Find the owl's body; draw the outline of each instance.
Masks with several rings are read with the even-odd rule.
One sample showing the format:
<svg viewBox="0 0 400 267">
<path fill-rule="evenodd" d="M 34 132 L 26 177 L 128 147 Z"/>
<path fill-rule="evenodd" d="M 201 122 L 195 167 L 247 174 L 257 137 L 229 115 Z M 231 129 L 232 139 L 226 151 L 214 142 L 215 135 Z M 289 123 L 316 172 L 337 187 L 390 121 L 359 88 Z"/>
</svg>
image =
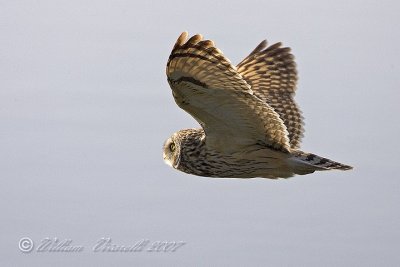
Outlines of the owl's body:
<svg viewBox="0 0 400 267">
<path fill-rule="evenodd" d="M 345 170 L 352 167 L 312 154 L 299 151 L 303 128 L 301 113 L 293 99 L 297 78 L 297 74 L 294 61 L 289 49 L 276 44 L 266 48 L 265 40 L 235 68 L 230 63 L 214 45 L 212 41 L 203 41 L 201 35 L 196 35 L 186 41 L 187 33 L 183 33 L 175 44 L 167 65 L 167 75 L 175 101 L 179 106 L 193 116 L 203 128 L 182 130 L 172 135 L 164 144 L 164 159 L 170 166 L 181 171 L 199 176 L 249 178 L 255 177 L 274 178 L 286 178 L 298 174 L 305 174 L 320 170 L 338 169 Z"/>
<path fill-rule="evenodd" d="M 316 170 L 327 170 L 332 168 L 346 170 L 350 167 L 310 153 L 305 153 L 301 151 L 293 151 L 292 153 L 284 152 L 267 147 L 265 144 L 254 144 L 243 147 L 239 150 L 231 152 L 223 152 L 208 148 L 206 142 L 206 135 L 202 129 L 186 129 L 178 132 L 168 139 L 164 145 L 166 150 L 170 149 L 171 144 L 175 144 L 179 152 L 171 151 L 164 152 L 164 159 L 174 158 L 174 161 L 166 160 L 169 165 L 186 173 L 201 176 L 211 177 L 240 178 L 251 178 L 255 177 L 272 178 L 287 178 L 297 174 L 306 174 L 314 172 Z"/>
</svg>

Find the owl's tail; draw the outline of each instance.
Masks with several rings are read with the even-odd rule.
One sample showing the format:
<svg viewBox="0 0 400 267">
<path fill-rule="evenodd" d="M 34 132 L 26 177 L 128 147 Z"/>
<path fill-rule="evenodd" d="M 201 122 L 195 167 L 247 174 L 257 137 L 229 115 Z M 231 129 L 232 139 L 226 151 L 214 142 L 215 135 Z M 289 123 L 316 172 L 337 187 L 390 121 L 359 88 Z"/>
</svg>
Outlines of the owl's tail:
<svg viewBox="0 0 400 267">
<path fill-rule="evenodd" d="M 292 155 L 289 159 L 289 163 L 293 169 L 294 173 L 299 174 L 306 174 L 311 173 L 315 171 L 331 170 L 335 169 L 340 170 L 349 170 L 353 168 L 353 167 L 338 162 L 310 153 L 299 151 L 292 151 L 291 155 Z"/>
</svg>

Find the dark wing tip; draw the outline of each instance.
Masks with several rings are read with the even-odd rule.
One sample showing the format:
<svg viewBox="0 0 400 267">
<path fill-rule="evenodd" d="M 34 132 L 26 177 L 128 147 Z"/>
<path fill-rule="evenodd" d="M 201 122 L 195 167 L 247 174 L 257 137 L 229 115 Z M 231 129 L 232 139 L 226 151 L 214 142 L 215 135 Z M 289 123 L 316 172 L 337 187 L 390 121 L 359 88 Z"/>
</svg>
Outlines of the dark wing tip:
<svg viewBox="0 0 400 267">
<path fill-rule="evenodd" d="M 248 56 L 249 57 L 265 49 L 268 45 L 268 44 L 267 40 L 263 40 Z"/>
</svg>

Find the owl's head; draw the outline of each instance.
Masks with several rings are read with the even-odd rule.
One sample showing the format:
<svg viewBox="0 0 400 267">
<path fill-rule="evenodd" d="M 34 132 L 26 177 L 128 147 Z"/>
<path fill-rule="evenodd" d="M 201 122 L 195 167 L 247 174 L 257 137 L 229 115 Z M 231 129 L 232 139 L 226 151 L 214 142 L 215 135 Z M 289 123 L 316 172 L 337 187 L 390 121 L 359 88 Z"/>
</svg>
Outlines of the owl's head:
<svg viewBox="0 0 400 267">
<path fill-rule="evenodd" d="M 169 138 L 164 142 L 163 149 L 163 158 L 165 163 L 174 168 L 177 169 L 180 159 L 180 154 L 181 138 L 179 132 L 178 132 L 176 133 L 175 133 Z"/>
<path fill-rule="evenodd" d="M 164 142 L 163 149 L 163 158 L 166 164 L 176 169 L 180 169 L 184 168 L 185 162 L 191 159 L 196 152 L 200 147 L 201 143 L 204 142 L 204 131 L 201 129 L 184 129 L 186 130 L 181 130 L 175 133 L 169 138 Z"/>
</svg>

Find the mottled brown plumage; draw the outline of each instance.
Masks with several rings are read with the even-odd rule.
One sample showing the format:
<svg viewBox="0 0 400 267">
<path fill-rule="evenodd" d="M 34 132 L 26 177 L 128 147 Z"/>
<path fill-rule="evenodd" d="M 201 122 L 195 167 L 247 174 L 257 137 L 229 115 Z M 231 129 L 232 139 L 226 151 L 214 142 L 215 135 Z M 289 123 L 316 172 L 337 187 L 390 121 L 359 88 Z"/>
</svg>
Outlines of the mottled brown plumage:
<svg viewBox="0 0 400 267">
<path fill-rule="evenodd" d="M 176 104 L 189 113 L 198 121 L 202 128 L 182 130 L 172 135 L 164 144 L 164 160 L 174 168 L 184 172 L 201 176 L 249 178 L 254 177 L 276 178 L 311 173 L 317 170 L 339 169 L 346 170 L 352 167 L 298 150 L 303 132 L 303 125 L 301 113 L 293 98 L 296 86 L 297 74 L 294 60 L 289 48 L 282 48 L 280 43 L 267 47 L 266 41 L 262 42 L 235 68 L 223 55 L 211 40 L 203 40 L 202 35 L 195 35 L 187 40 L 188 35 L 185 31 L 178 39 L 169 57 L 166 72 Z"/>
<path fill-rule="evenodd" d="M 297 80 L 297 74 L 296 65 L 294 61 L 294 57 L 290 52 L 290 48 L 282 47 L 282 43 L 277 43 L 271 46 L 267 47 L 267 42 L 264 40 L 241 62 L 237 65 L 237 69 L 244 79 L 251 87 L 255 95 L 267 103 L 277 112 L 287 128 L 289 135 L 290 148 L 295 149 L 300 148 L 300 143 L 304 132 L 302 115 L 300 110 L 294 100 Z"/>
</svg>

